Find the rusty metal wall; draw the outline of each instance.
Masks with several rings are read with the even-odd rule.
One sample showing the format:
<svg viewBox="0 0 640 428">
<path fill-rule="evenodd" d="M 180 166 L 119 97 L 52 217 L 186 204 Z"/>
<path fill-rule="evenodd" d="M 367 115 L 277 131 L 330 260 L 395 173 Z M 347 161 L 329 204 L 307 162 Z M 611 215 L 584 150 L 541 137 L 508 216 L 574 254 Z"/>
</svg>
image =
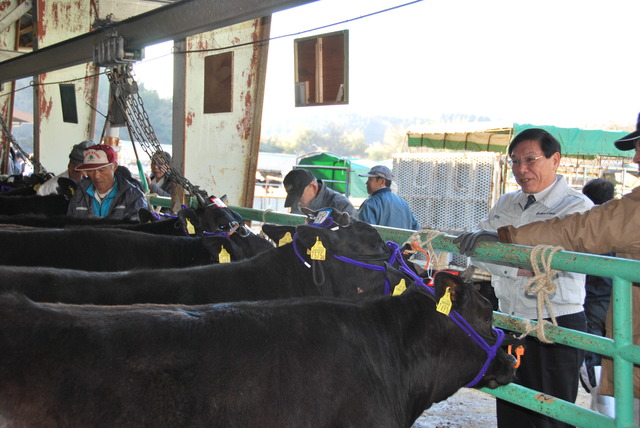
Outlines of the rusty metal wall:
<svg viewBox="0 0 640 428">
<path fill-rule="evenodd" d="M 234 49 L 233 69 L 232 112 L 226 113 L 204 114 L 204 60 L 206 56 L 226 52 L 230 49 L 186 54 L 185 69 L 184 112 L 182 125 L 184 137 L 184 175 L 194 184 L 217 196 L 228 195 L 230 204 L 252 206 L 260 134 L 261 112 L 266 64 L 266 47 L 259 44 L 250 44 Z M 205 50 L 232 46 L 268 38 L 270 30 L 270 17 L 246 22 L 188 38 L 185 45 L 187 51 Z M 181 143 L 174 140 L 174 146 Z"/>
<path fill-rule="evenodd" d="M 57 174 L 66 170 L 71 147 L 81 141 L 92 137 L 95 124 L 95 114 L 90 105 L 96 105 L 98 77 L 85 77 L 97 75 L 97 71 L 91 62 L 39 75 L 36 80 L 37 84 L 34 93 L 34 149 L 46 169 Z M 38 50 L 59 42 L 91 31 L 91 25 L 95 17 L 89 1 L 81 0 L 58 0 L 52 1 L 38 0 L 36 5 L 37 27 L 36 41 Z M 78 123 L 69 123 L 63 122 L 62 108 L 59 83 L 74 83 L 75 89 Z"/>
<path fill-rule="evenodd" d="M 0 114 L 8 127 L 11 127 L 13 108 L 13 99 L 12 92 L 14 88 L 13 82 L 3 84 L 0 94 Z M 16 46 L 16 25 L 10 25 L 0 33 L 0 49 L 13 51 Z M 9 139 L 0 130 L 0 173 L 7 173 L 7 163 L 9 143 Z M 11 11 L 16 8 L 18 4 L 18 0 L 5 0 L 0 3 L 0 17 L 3 17 Z"/>
</svg>

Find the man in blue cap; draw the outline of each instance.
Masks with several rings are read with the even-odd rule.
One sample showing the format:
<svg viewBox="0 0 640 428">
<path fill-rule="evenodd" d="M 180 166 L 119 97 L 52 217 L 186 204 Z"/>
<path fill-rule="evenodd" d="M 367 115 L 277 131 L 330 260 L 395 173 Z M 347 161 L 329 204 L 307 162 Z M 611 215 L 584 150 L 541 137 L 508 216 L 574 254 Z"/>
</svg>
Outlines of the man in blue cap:
<svg viewBox="0 0 640 428">
<path fill-rule="evenodd" d="M 397 228 L 413 230 L 420 230 L 419 224 L 406 201 L 396 194 L 392 192 L 390 187 L 393 179 L 393 175 L 390 169 L 383 165 L 376 165 L 366 174 L 358 174 L 362 177 L 368 177 L 366 184 L 370 197 L 364 201 L 359 210 L 358 218 L 362 221 L 375 225 L 379 225 Z"/>
</svg>

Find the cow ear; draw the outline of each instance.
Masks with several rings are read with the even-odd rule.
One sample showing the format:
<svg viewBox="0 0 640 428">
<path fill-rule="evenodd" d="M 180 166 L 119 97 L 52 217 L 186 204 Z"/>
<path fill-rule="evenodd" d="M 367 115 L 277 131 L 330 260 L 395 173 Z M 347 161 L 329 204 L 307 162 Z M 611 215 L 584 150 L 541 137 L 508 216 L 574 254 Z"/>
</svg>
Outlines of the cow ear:
<svg viewBox="0 0 640 428">
<path fill-rule="evenodd" d="M 160 220 L 159 219 L 158 214 L 146 208 L 141 208 L 138 210 L 138 214 L 139 222 L 143 224 L 146 223 L 152 223 Z"/>
<path fill-rule="evenodd" d="M 200 222 L 198 216 L 193 208 L 190 207 L 181 209 L 178 213 L 178 220 L 183 229 L 185 229 L 189 235 L 193 235 L 197 232 L 200 227 Z"/>
<path fill-rule="evenodd" d="M 63 177 L 59 177 L 57 181 L 58 181 L 58 193 L 63 196 L 68 200 L 73 196 L 77 188 L 77 183 L 72 179 L 67 178 Z"/>
<path fill-rule="evenodd" d="M 239 258 L 230 240 L 226 237 L 210 235 L 200 237 L 203 245 L 211 255 L 211 258 L 214 263 L 228 263 Z"/>
<path fill-rule="evenodd" d="M 463 304 L 467 290 L 463 281 L 463 280 L 456 275 L 445 272 L 436 272 L 434 280 L 436 301 L 438 302 L 442 299 L 450 299 L 454 307 L 458 307 Z"/>
<path fill-rule="evenodd" d="M 351 223 L 351 216 L 347 213 L 343 213 L 338 211 L 334 211 L 333 216 L 334 220 L 338 225 L 342 227 L 346 227 L 350 225 Z"/>
<path fill-rule="evenodd" d="M 279 247 L 288 243 L 292 242 L 293 237 L 295 233 L 296 229 L 294 226 L 278 225 L 266 223 L 262 225 L 262 232 Z"/>
</svg>

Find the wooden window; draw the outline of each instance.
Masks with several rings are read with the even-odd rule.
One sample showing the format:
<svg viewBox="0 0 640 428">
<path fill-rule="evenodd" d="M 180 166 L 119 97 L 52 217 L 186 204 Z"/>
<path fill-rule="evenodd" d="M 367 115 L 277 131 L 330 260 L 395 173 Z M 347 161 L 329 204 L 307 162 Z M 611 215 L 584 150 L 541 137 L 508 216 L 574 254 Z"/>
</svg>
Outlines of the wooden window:
<svg viewBox="0 0 640 428">
<path fill-rule="evenodd" d="M 295 60 L 295 101 L 297 106 L 348 104 L 348 75 L 347 71 L 348 57 L 348 30 L 332 33 L 294 40 Z"/>
<path fill-rule="evenodd" d="M 233 76 L 233 52 L 219 54 L 205 57 L 204 65 L 205 67 L 204 80 L 204 113 L 215 113 L 232 112 Z"/>
</svg>

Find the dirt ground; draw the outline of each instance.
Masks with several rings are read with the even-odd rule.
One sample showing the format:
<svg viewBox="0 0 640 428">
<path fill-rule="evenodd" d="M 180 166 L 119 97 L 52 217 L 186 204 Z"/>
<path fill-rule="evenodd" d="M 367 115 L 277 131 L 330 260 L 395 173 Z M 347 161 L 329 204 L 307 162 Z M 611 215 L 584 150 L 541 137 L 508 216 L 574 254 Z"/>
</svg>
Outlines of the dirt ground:
<svg viewBox="0 0 640 428">
<path fill-rule="evenodd" d="M 493 428 L 497 427 L 495 412 L 495 397 L 478 390 L 467 388 L 461 388 L 458 392 L 445 401 L 435 404 L 421 415 L 414 424 L 412 428 Z M 576 404 L 588 408 L 590 403 L 590 395 L 579 385 Z"/>
</svg>

